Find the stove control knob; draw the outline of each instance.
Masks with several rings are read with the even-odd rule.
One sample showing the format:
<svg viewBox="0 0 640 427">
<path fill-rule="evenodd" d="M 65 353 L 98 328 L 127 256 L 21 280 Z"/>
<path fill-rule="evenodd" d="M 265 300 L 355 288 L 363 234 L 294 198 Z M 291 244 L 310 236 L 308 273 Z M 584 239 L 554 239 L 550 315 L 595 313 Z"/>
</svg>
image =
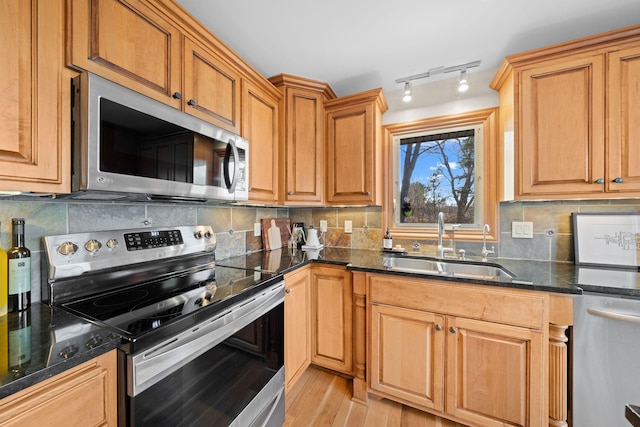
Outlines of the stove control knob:
<svg viewBox="0 0 640 427">
<path fill-rule="evenodd" d="M 106 244 L 106 246 L 110 249 L 114 249 L 118 246 L 119 242 L 115 239 L 109 239 Z"/>
<path fill-rule="evenodd" d="M 77 353 L 79 349 L 75 344 L 70 344 L 59 351 L 58 356 L 64 359 L 68 359 Z"/>
<path fill-rule="evenodd" d="M 67 241 L 59 246 L 56 251 L 62 255 L 67 256 L 74 254 L 78 250 L 78 246 L 71 242 Z"/>
<path fill-rule="evenodd" d="M 212 235 L 212 232 L 209 230 L 207 230 L 204 235 L 205 238 L 207 239 L 211 239 Z"/>
<path fill-rule="evenodd" d="M 103 341 L 101 337 L 99 336 L 93 336 L 87 340 L 84 346 L 88 349 L 92 349 L 98 347 Z"/>
<path fill-rule="evenodd" d="M 203 231 L 198 231 L 194 232 L 194 237 L 197 239 L 201 239 L 203 235 L 202 232 Z"/>
<path fill-rule="evenodd" d="M 94 239 L 91 239 L 85 243 L 84 247 L 88 252 L 93 254 L 97 252 L 101 247 L 102 246 L 100 242 Z"/>
</svg>

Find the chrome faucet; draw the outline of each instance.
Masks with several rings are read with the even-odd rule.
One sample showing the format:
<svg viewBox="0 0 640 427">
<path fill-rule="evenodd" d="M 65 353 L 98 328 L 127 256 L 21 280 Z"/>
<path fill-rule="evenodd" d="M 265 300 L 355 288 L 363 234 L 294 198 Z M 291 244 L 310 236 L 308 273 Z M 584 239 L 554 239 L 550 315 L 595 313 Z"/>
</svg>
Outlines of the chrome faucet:
<svg viewBox="0 0 640 427">
<path fill-rule="evenodd" d="M 439 258 L 444 258 L 445 253 L 453 252 L 455 250 L 452 248 L 447 248 L 443 247 L 443 236 L 445 231 L 444 216 L 443 212 L 438 212 L 438 243 L 436 251 L 436 256 Z"/>
<path fill-rule="evenodd" d="M 494 252 L 494 247 L 492 247 L 492 250 L 488 250 L 486 246 L 486 236 L 489 231 L 490 233 L 490 228 L 488 224 L 485 224 L 483 228 L 483 241 L 482 256 L 482 260 L 483 262 L 487 262 L 487 255 L 495 253 Z"/>
</svg>

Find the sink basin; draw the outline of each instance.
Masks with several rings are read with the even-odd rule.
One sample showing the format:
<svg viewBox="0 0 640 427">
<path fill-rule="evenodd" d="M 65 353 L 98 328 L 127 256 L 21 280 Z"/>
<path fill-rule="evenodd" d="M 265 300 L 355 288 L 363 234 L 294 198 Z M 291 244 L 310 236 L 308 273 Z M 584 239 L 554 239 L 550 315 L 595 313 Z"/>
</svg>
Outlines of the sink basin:
<svg viewBox="0 0 640 427">
<path fill-rule="evenodd" d="M 480 264 L 429 259 L 417 258 L 395 257 L 385 257 L 383 260 L 383 266 L 392 271 L 399 271 L 422 274 L 447 276 L 465 278 L 472 278 L 484 280 L 501 281 L 515 278 L 514 274 L 503 268 L 494 264 Z"/>
</svg>

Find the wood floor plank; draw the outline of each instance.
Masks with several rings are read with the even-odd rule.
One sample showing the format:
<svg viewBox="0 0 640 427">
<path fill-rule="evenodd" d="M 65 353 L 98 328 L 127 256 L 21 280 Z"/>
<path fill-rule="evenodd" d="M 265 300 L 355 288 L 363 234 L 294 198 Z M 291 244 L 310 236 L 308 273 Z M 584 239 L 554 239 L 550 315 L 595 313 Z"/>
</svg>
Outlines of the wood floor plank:
<svg viewBox="0 0 640 427">
<path fill-rule="evenodd" d="M 368 405 L 352 402 L 352 384 L 349 380 L 318 368 L 309 367 L 287 394 L 285 398 L 286 414 L 284 426 L 289 427 L 319 427 L 323 426 L 334 427 L 466 427 L 461 424 L 450 421 L 386 399 L 371 398 Z"/>
</svg>

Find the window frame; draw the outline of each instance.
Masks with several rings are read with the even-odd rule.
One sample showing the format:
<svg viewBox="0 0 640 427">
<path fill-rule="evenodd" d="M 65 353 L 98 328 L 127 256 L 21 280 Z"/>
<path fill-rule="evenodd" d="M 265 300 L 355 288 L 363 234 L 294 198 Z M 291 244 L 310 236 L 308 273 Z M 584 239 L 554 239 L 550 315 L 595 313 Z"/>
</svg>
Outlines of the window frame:
<svg viewBox="0 0 640 427">
<path fill-rule="evenodd" d="M 476 182 L 476 186 L 482 186 L 482 191 L 484 195 L 483 217 L 486 224 L 490 225 L 490 231 L 487 235 L 487 241 L 499 241 L 499 187 L 501 179 L 498 144 L 498 107 L 436 117 L 409 122 L 385 125 L 384 127 L 387 143 L 386 155 L 387 171 L 384 199 L 383 222 L 389 229 L 394 238 L 403 239 L 433 240 L 438 238 L 437 227 L 413 227 L 405 225 L 397 228 L 394 223 L 394 209 L 400 209 L 400 202 L 394 200 L 394 161 L 395 139 L 420 132 L 435 132 L 441 129 L 468 126 L 479 126 L 482 130 L 482 182 Z M 455 231 L 456 241 L 483 241 L 483 229 L 468 229 L 462 228 Z"/>
</svg>

